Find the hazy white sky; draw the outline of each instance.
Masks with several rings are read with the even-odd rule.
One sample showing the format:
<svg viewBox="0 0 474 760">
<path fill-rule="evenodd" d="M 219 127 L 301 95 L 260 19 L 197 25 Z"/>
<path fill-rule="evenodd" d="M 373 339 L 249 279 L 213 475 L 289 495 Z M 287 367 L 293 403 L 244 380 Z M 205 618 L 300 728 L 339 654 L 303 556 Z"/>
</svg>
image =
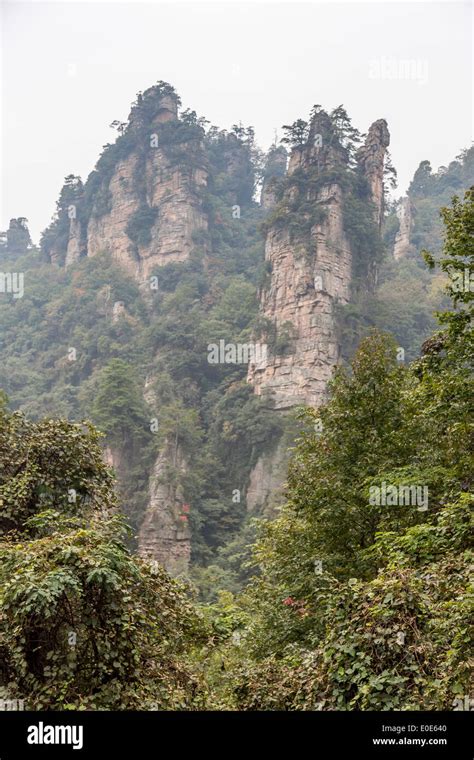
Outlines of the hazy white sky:
<svg viewBox="0 0 474 760">
<path fill-rule="evenodd" d="M 328 109 L 343 102 L 355 125 L 363 132 L 377 118 L 386 117 L 391 134 L 391 154 L 399 175 L 399 192 L 404 192 L 420 160 L 429 159 L 434 168 L 449 163 L 472 139 L 472 2 L 318 2 L 178 2 L 17 2 L 2 4 L 2 95 L 1 128 L 2 190 L 0 229 L 5 229 L 11 217 L 26 216 L 35 242 L 52 216 L 64 176 L 70 173 L 88 177 L 104 144 L 115 139 L 109 124 L 115 119 L 125 120 L 135 94 L 161 79 L 174 84 L 184 104 L 224 129 L 237 122 L 254 126 L 260 146 L 267 149 L 281 125 L 306 116 L 315 102 Z"/>
</svg>

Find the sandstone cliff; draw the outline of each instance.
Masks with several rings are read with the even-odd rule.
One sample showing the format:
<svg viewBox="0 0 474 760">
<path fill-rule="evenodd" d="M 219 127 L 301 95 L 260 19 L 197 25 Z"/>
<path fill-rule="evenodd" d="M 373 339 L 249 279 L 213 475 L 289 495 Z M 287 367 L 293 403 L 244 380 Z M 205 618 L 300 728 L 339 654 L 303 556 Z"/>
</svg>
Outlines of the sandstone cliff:
<svg viewBox="0 0 474 760">
<path fill-rule="evenodd" d="M 261 206 L 266 210 L 270 210 L 276 205 L 277 201 L 275 191 L 276 180 L 285 175 L 287 162 L 287 150 L 282 146 L 272 146 L 266 158 L 264 174 L 260 199 Z"/>
<path fill-rule="evenodd" d="M 126 124 L 114 123 L 120 133 L 114 144 L 107 146 L 84 187 L 78 177 L 69 176 L 59 198 L 57 216 L 46 235 L 47 250 L 52 263 L 69 266 L 83 257 L 93 257 L 106 252 L 135 279 L 146 287 L 148 278 L 157 268 L 172 262 L 185 262 L 194 248 L 194 234 L 208 229 L 208 218 L 203 209 L 203 195 L 208 179 L 208 161 L 203 142 L 204 131 L 194 112 L 185 112 L 182 118 L 178 117 L 179 99 L 173 88 L 165 83 L 159 83 L 138 95 Z M 182 451 L 165 441 L 149 474 L 148 499 L 139 533 L 139 551 L 141 555 L 160 562 L 173 574 L 186 572 L 190 559 L 190 533 L 187 514 L 182 510 L 184 499 L 179 477 L 187 470 Z M 125 451 L 113 451 L 109 447 L 104 454 L 116 471 L 119 484 L 127 478 L 127 455 Z M 122 319 L 130 320 L 123 302 L 115 301 L 110 318 L 115 325 Z M 228 162 L 239 168 L 238 144 Z M 143 395 L 150 394 L 146 387 Z"/>
<path fill-rule="evenodd" d="M 269 222 L 266 238 L 265 257 L 270 271 L 269 282 L 260 295 L 261 314 L 267 326 L 261 339 L 269 344 L 260 362 L 249 365 L 248 379 L 258 395 L 270 395 L 277 410 L 287 410 L 297 405 L 318 406 L 324 401 L 328 382 L 341 355 L 337 307 L 349 303 L 354 265 L 354 251 L 345 228 L 345 201 L 348 190 L 346 175 L 349 170 L 347 152 L 337 139 L 327 114 L 321 111 L 313 117 L 306 143 L 292 150 L 279 204 Z M 385 120 L 379 120 L 370 127 L 365 143 L 356 153 L 357 168 L 365 178 L 378 227 L 383 216 L 383 178 L 385 153 L 389 142 L 389 134 Z M 283 479 L 283 454 L 277 450 L 258 463 L 251 476 L 249 508 L 255 510 L 257 500 L 262 505 L 267 503 L 275 486 L 275 472 L 280 471 L 280 484 Z"/>
<path fill-rule="evenodd" d="M 193 236 L 198 230 L 207 229 L 207 218 L 202 208 L 202 198 L 199 191 L 206 186 L 208 173 L 199 129 L 193 129 L 178 119 L 178 97 L 172 88 L 161 83 L 144 91 L 132 108 L 127 124 L 118 125 L 120 136 L 114 145 L 107 146 L 81 195 L 74 199 L 73 217 L 69 209 L 69 230 L 52 243 L 50 255 L 52 261 L 69 265 L 83 256 L 93 256 L 106 251 L 135 278 L 142 282 L 147 279 L 155 267 L 187 259 L 193 246 Z"/>
<path fill-rule="evenodd" d="M 358 150 L 357 159 L 369 184 L 371 194 L 376 210 L 376 218 L 379 228 L 382 223 L 384 211 L 384 162 L 387 149 L 390 143 L 390 136 L 385 119 L 379 119 L 370 126 L 364 145 Z"/>
<path fill-rule="evenodd" d="M 410 245 L 410 236 L 412 223 L 411 202 L 409 197 L 407 196 L 401 199 L 397 214 L 399 221 L 399 228 L 394 242 L 393 255 L 396 260 L 404 257 L 408 252 Z"/>
<path fill-rule="evenodd" d="M 158 561 L 173 576 L 186 573 L 189 567 L 191 555 L 191 534 L 188 522 L 188 505 L 185 504 L 183 490 L 179 483 L 179 476 L 186 472 L 187 464 L 181 450 L 168 443 L 156 460 L 150 479 L 148 505 L 139 532 L 139 555 L 153 561 Z"/>
<path fill-rule="evenodd" d="M 313 119 L 308 144 L 292 149 L 284 194 L 274 222 L 270 223 L 266 238 L 265 257 L 271 268 L 270 284 L 260 292 L 261 312 L 271 327 L 264 338 L 270 342 L 269 350 L 260 363 L 249 366 L 248 378 L 258 395 L 270 393 L 278 410 L 301 404 L 318 406 L 324 398 L 327 383 L 340 356 L 336 308 L 338 304 L 347 304 L 350 298 L 353 263 L 351 245 L 344 228 L 344 198 L 343 181 L 336 178 L 344 159 L 343 153 L 336 141 L 322 140 L 321 146 L 311 141 L 311 135 L 331 134 L 327 116 L 324 112 Z M 385 152 L 389 139 L 385 120 L 379 120 L 370 127 L 364 147 L 358 151 L 358 159 L 369 185 L 378 221 L 383 213 L 383 168 Z M 292 222 L 298 208 L 302 208 L 307 234 L 292 234 Z M 278 338 L 284 332 L 288 337 L 287 346 L 278 352 Z M 305 226 L 298 219 L 300 231 Z"/>
</svg>

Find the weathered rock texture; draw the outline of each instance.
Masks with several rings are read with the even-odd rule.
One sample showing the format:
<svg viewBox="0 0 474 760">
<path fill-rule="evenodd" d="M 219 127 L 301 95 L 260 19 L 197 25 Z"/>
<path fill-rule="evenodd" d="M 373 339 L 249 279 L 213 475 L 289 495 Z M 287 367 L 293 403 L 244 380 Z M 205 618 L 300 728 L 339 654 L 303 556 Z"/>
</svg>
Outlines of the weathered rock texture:
<svg viewBox="0 0 474 760">
<path fill-rule="evenodd" d="M 275 449 L 262 455 L 251 472 L 246 494 L 246 504 L 248 512 L 265 516 L 269 518 L 274 517 L 276 508 L 282 503 L 286 476 L 286 467 L 289 457 L 286 445 L 280 440 Z"/>
<path fill-rule="evenodd" d="M 199 230 L 207 230 L 207 217 L 202 208 L 202 200 L 199 190 L 207 185 L 208 172 L 202 146 L 196 138 L 180 144 L 178 156 L 169 145 L 160 145 L 159 127 L 178 118 L 177 112 L 178 104 L 177 96 L 170 94 L 160 97 L 156 87 L 147 90 L 141 98 L 144 103 L 154 102 L 153 117 L 144 121 L 144 109 L 136 105 L 131 112 L 125 134 L 131 149 L 115 163 L 111 172 L 104 177 L 93 195 L 92 207 L 81 227 L 80 219 L 71 219 L 65 259 L 65 264 L 70 265 L 82 256 L 93 256 L 106 251 L 135 278 L 141 281 L 146 280 L 155 267 L 186 260 L 193 246 L 193 235 Z M 148 224 L 148 236 L 135 236 L 131 230 L 135 219 L 138 233 Z M 50 256 L 53 261 L 60 262 L 63 254 L 53 245 Z"/>
<path fill-rule="evenodd" d="M 142 557 L 159 562 L 174 576 L 185 573 L 189 567 L 191 552 L 191 534 L 188 522 L 188 506 L 184 502 L 183 492 L 179 482 L 179 475 L 186 472 L 187 465 L 182 452 L 169 443 L 162 451 L 156 460 L 150 480 L 148 505 L 139 532 L 139 553 Z"/>
<path fill-rule="evenodd" d="M 191 555 L 191 533 L 188 521 L 189 517 L 189 505 L 185 504 L 181 478 L 187 471 L 188 467 L 184 453 L 176 442 L 167 439 L 156 459 L 149 480 L 147 504 L 138 535 L 138 551 L 141 556 L 151 561 L 158 561 L 173 576 L 184 574 L 188 571 Z M 145 383 L 144 398 L 152 410 L 157 408 L 156 394 L 153 389 L 154 377 L 148 376 Z"/>
<path fill-rule="evenodd" d="M 290 157 L 284 196 L 266 236 L 265 257 L 271 271 L 269 285 L 260 292 L 261 314 L 267 320 L 269 349 L 260 363 L 250 364 L 248 378 L 258 395 L 268 394 L 272 397 L 276 409 L 285 410 L 297 405 L 319 406 L 325 400 L 327 384 L 340 357 L 341 351 L 336 306 L 349 303 L 353 266 L 351 246 L 344 229 L 344 193 L 336 173 L 344 161 L 343 151 L 324 138 L 319 146 L 311 137 L 328 134 L 327 114 L 319 114 L 313 119 L 307 144 L 293 149 Z M 390 140 L 385 120 L 379 120 L 370 127 L 365 145 L 357 152 L 358 164 L 367 178 L 379 224 L 383 214 L 383 172 L 385 152 Z M 258 462 L 251 475 L 247 504 L 250 509 L 268 501 L 270 489 L 264 483 L 276 484 L 274 474 L 280 469 L 277 461 L 282 454 L 277 451 Z M 294 210 L 302 205 L 311 225 L 306 236 L 291 233 Z"/>
<path fill-rule="evenodd" d="M 406 256 L 410 247 L 410 238 L 412 219 L 410 198 L 406 195 L 401 201 L 397 213 L 399 221 L 399 228 L 394 242 L 393 255 L 396 260 L 400 259 Z"/>
<path fill-rule="evenodd" d="M 386 122 L 383 118 L 373 123 L 369 129 L 364 145 L 358 152 L 357 158 L 369 183 L 372 199 L 376 207 L 376 218 L 380 228 L 383 220 L 384 208 L 384 161 L 387 149 L 390 142 L 390 136 Z"/>
<path fill-rule="evenodd" d="M 278 355 L 270 351 L 260 365 L 250 365 L 249 378 L 259 396 L 266 391 L 272 393 L 276 408 L 285 408 L 300 404 L 318 405 L 323 398 L 326 384 L 339 357 L 334 307 L 337 302 L 347 303 L 349 299 L 351 276 L 351 251 L 343 231 L 341 209 L 341 191 L 337 185 L 331 185 L 318 192 L 317 202 L 326 204 L 327 220 L 311 229 L 311 242 L 314 248 L 314 256 L 309 257 L 303 247 L 292 243 L 287 229 L 271 230 L 266 240 L 266 258 L 272 265 L 271 286 L 262 293 L 261 302 L 263 315 L 272 322 L 278 336 L 284 328 L 290 331 L 291 352 Z"/>
<path fill-rule="evenodd" d="M 261 292 L 261 313 L 273 327 L 277 339 L 284 332 L 288 333 L 289 347 L 280 353 L 270 349 L 259 364 L 250 365 L 248 378 L 258 395 L 270 393 L 278 410 L 301 404 L 317 406 L 324 400 L 327 383 L 340 356 L 336 305 L 348 303 L 351 293 L 352 251 L 344 230 L 343 215 L 343 191 L 338 181 L 330 180 L 315 191 L 308 190 L 309 197 L 298 199 L 301 185 L 288 183 L 282 209 L 287 210 L 288 223 L 283 219 L 270 226 L 266 239 L 265 256 L 271 267 L 270 285 Z M 358 158 L 369 183 L 378 218 L 383 214 L 383 164 L 389 137 L 385 120 L 379 120 L 370 127 L 365 145 L 358 151 Z M 311 135 L 307 145 L 293 149 L 289 162 L 288 177 L 298 172 L 300 177 L 315 171 L 320 177 L 331 176 L 344 159 L 336 147 L 323 143 L 319 146 L 312 144 Z M 291 209 L 298 200 L 311 201 L 312 208 L 321 210 L 322 218 L 311 226 L 308 240 L 292 238 L 290 233 Z M 326 115 L 317 115 L 310 126 L 313 134 L 327 133 Z"/>
<path fill-rule="evenodd" d="M 266 162 L 260 200 L 262 207 L 266 210 L 272 209 L 276 205 L 277 201 L 275 191 L 275 180 L 284 175 L 286 171 L 287 159 L 287 150 L 282 146 L 278 147 L 274 146 L 269 151 Z"/>
<path fill-rule="evenodd" d="M 166 150 L 157 145 L 157 133 L 152 131 L 158 125 L 177 118 L 177 106 L 175 98 L 168 97 L 162 101 L 162 107 L 140 139 L 144 142 L 129 156 L 117 164 L 108 185 L 110 211 L 103 215 L 97 215 L 93 209 L 87 232 L 87 253 L 91 256 L 106 250 L 135 277 L 140 280 L 147 279 L 154 267 L 187 259 L 193 246 L 193 234 L 200 229 L 207 229 L 207 219 L 197 190 L 207 184 L 207 170 L 202 159 L 202 165 L 183 168 L 167 155 Z M 131 220 L 144 207 L 155 212 L 156 217 L 150 229 L 150 241 L 146 243 L 136 242 L 130 238 L 128 227 Z M 189 145 L 189 149 L 195 157 L 199 154 L 199 146 Z M 131 120 L 131 130 L 135 126 Z"/>
<path fill-rule="evenodd" d="M 77 218 L 71 218 L 70 221 L 69 238 L 67 246 L 65 262 L 66 266 L 78 260 L 86 254 L 86 247 L 83 238 L 81 223 Z"/>
</svg>

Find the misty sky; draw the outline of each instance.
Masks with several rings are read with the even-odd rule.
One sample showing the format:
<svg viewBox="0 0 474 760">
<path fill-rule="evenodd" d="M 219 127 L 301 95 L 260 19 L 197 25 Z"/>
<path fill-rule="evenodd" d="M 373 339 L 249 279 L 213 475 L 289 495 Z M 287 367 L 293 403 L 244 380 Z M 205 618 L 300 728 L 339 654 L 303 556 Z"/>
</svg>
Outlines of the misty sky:
<svg viewBox="0 0 474 760">
<path fill-rule="evenodd" d="M 447 164 L 472 141 L 472 4 L 468 2 L 309 2 L 187 3 L 175 1 L 171 4 L 159 2 L 9 2 L 2 5 L 2 192 L 0 229 L 6 229 L 10 217 L 27 216 L 34 241 L 49 222 L 65 175 L 75 173 L 86 179 L 105 143 L 113 141 L 115 133 L 108 125 L 115 119 L 126 120 L 134 95 L 162 79 L 175 86 L 184 104 L 223 129 L 239 122 L 255 127 L 258 144 L 267 150 L 276 130 L 300 117 L 306 118 L 312 105 L 318 103 L 329 110 L 342 102 L 355 124 L 363 133 L 376 118 L 386 117 L 391 134 L 391 155 L 399 176 L 399 195 L 406 188 L 420 160 L 429 159 L 434 168 Z M 411 62 L 406 70 L 402 61 Z"/>
</svg>

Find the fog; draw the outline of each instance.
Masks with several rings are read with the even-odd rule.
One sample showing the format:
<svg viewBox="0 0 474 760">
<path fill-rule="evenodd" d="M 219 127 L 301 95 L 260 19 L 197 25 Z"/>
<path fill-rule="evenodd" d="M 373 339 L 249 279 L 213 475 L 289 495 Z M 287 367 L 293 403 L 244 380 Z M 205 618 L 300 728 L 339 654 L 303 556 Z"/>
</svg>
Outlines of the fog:
<svg viewBox="0 0 474 760">
<path fill-rule="evenodd" d="M 114 140 L 116 134 L 109 126 L 114 119 L 125 120 L 136 93 L 163 79 L 175 86 L 184 104 L 223 129 L 239 122 L 255 127 L 258 144 L 266 150 L 284 125 L 306 116 L 315 102 L 328 109 L 343 103 L 356 126 L 364 133 L 373 120 L 384 117 L 390 126 L 392 159 L 400 178 L 396 195 L 403 194 L 420 160 L 429 159 L 434 168 L 447 164 L 472 141 L 472 5 L 467 2 L 421 3 L 255 2 L 235 3 L 9 2 L 2 6 L 2 175 L 1 230 L 6 228 L 11 217 L 26 216 L 35 242 L 51 218 L 65 174 L 79 174 L 84 180 L 95 164 L 103 145 Z"/>
</svg>

